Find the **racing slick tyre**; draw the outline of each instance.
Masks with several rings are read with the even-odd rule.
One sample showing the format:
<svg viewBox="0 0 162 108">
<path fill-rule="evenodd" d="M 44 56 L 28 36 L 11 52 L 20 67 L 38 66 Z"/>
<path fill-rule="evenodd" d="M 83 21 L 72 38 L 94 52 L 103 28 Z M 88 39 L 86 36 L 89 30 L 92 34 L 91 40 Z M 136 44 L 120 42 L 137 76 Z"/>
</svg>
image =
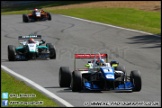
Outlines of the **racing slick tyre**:
<svg viewBox="0 0 162 108">
<path fill-rule="evenodd" d="M 23 22 L 29 22 L 29 17 L 27 15 L 23 14 L 22 16 L 23 20 Z"/>
<path fill-rule="evenodd" d="M 73 92 L 80 92 L 82 89 L 82 76 L 81 72 L 77 71 L 74 71 L 72 74 L 72 80 L 71 87 Z"/>
<path fill-rule="evenodd" d="M 126 70 L 125 67 L 120 65 L 119 64 L 116 68 L 116 70 L 123 71 L 125 74 Z"/>
<path fill-rule="evenodd" d="M 59 74 L 59 83 L 60 87 L 70 87 L 71 80 L 72 74 L 69 69 L 69 67 L 60 67 Z"/>
<path fill-rule="evenodd" d="M 56 50 L 54 46 L 50 43 L 47 43 L 46 45 L 49 49 L 50 55 L 50 59 L 56 59 Z"/>
<path fill-rule="evenodd" d="M 134 71 L 131 71 L 130 76 L 130 80 L 134 86 L 133 91 L 140 91 L 142 86 L 142 82 L 140 74 L 140 71 L 136 70 L 132 70 Z"/>
<path fill-rule="evenodd" d="M 48 20 L 52 20 L 51 14 L 49 13 L 47 13 Z"/>
<path fill-rule="evenodd" d="M 116 75 L 120 77 L 121 77 L 121 81 L 124 81 L 124 79 L 127 80 L 127 75 L 126 70 L 124 66 L 118 65 L 115 70 L 120 71 L 121 71 L 125 74 Z"/>
<path fill-rule="evenodd" d="M 16 55 L 15 46 L 11 45 L 8 45 L 8 60 L 11 61 L 15 61 L 16 57 Z"/>
</svg>

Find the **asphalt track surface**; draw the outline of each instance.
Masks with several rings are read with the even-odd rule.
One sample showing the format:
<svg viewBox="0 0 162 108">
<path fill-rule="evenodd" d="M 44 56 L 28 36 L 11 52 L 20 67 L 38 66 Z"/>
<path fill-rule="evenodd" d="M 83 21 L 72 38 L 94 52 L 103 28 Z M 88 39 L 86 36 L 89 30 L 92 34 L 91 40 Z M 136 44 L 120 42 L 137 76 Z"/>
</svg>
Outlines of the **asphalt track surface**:
<svg viewBox="0 0 162 108">
<path fill-rule="evenodd" d="M 33 81 L 65 100 L 74 106 L 90 106 L 91 102 L 95 101 L 98 102 L 140 102 L 140 101 L 144 102 L 143 105 L 154 104 L 153 102 L 158 102 L 161 106 L 161 37 L 154 36 L 142 33 L 130 31 L 102 25 L 92 23 L 78 20 L 60 15 L 52 15 L 52 21 L 46 21 L 31 23 L 22 23 L 22 15 L 2 15 L 1 18 L 1 64 Z M 60 66 L 69 66 L 71 71 L 73 70 L 74 54 L 77 53 L 95 53 L 93 52 L 107 53 L 109 56 L 109 60 L 118 60 L 120 64 L 124 65 L 126 68 L 128 76 L 131 70 L 140 70 L 142 78 L 142 90 L 139 92 L 112 92 L 108 91 L 96 92 L 95 91 L 91 92 L 86 91 L 78 92 L 73 92 L 68 88 L 60 88 L 58 81 L 58 74 Z M 27 35 L 32 33 L 41 34 L 46 41 L 51 43 L 55 45 L 56 49 L 57 56 L 56 60 L 39 60 L 23 61 L 9 62 L 7 56 L 7 48 L 8 44 L 18 46 L 18 35 Z"/>
</svg>

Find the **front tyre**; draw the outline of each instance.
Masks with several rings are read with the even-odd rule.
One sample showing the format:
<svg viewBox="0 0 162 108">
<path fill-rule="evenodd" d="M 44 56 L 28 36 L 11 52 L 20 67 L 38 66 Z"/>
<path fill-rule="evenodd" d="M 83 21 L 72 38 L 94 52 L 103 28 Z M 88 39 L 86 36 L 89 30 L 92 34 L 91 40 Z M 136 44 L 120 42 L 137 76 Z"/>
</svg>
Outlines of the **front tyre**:
<svg viewBox="0 0 162 108">
<path fill-rule="evenodd" d="M 50 43 L 47 43 L 46 45 L 48 48 L 50 53 L 50 57 L 48 58 L 52 59 L 56 59 L 56 50 L 54 46 Z"/>
<path fill-rule="evenodd" d="M 24 22 L 29 22 L 29 17 L 25 14 L 22 15 L 23 21 Z"/>
<path fill-rule="evenodd" d="M 52 20 L 51 14 L 49 13 L 47 13 L 47 17 L 49 18 L 46 19 L 51 20 Z"/>
<path fill-rule="evenodd" d="M 82 85 L 83 87 L 82 82 L 82 75 L 80 71 L 74 71 L 72 75 L 72 81 L 71 85 L 73 93 L 74 92 L 80 92 L 82 89 Z"/>
<path fill-rule="evenodd" d="M 142 82 L 140 74 L 140 71 L 136 70 L 132 70 L 134 71 L 131 71 L 130 76 L 130 80 L 134 86 L 133 91 L 140 91 L 142 86 Z"/>
<path fill-rule="evenodd" d="M 72 74 L 69 69 L 69 67 L 60 67 L 59 74 L 59 83 L 60 87 L 70 87 L 71 80 Z"/>
<path fill-rule="evenodd" d="M 11 45 L 8 45 L 8 60 L 11 61 L 15 61 L 16 59 L 16 55 L 15 46 Z"/>
</svg>

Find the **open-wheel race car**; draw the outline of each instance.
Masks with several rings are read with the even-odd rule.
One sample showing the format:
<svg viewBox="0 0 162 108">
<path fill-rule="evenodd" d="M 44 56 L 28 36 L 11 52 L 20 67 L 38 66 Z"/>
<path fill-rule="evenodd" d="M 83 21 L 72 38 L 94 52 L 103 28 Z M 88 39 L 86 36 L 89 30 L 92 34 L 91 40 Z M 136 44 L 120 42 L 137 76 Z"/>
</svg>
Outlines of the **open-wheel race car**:
<svg viewBox="0 0 162 108">
<path fill-rule="evenodd" d="M 8 59 L 9 61 L 24 60 L 29 60 L 33 59 L 34 60 L 39 58 L 40 59 L 48 59 L 46 58 L 55 59 L 56 57 L 56 53 L 55 46 L 50 43 L 46 43 L 46 44 L 47 45 L 43 45 L 41 44 L 45 44 L 45 42 L 45 41 L 40 38 L 43 36 L 39 35 L 29 35 L 25 36 L 18 36 L 18 40 L 20 45 L 16 47 L 17 46 L 12 45 L 8 45 Z"/>
<path fill-rule="evenodd" d="M 139 70 L 133 70 L 131 71 L 129 76 L 128 76 L 124 66 L 118 65 L 120 64 L 116 61 L 112 61 L 108 62 L 108 56 L 107 54 L 103 54 L 97 53 L 99 54 L 75 54 L 74 65 L 74 71 L 70 72 L 69 67 L 60 67 L 59 74 L 59 83 L 60 87 L 69 87 L 71 88 L 73 92 L 79 92 L 83 90 L 95 90 L 104 91 L 115 90 L 120 91 L 124 90 L 129 91 L 134 91 L 139 92 L 141 89 L 142 85 L 141 74 Z M 87 68 L 78 68 L 76 65 L 76 59 L 92 59 L 92 60 L 87 62 L 85 66 Z"/>
<path fill-rule="evenodd" d="M 23 22 L 28 22 L 41 21 L 50 20 L 48 21 L 52 20 L 51 14 L 48 12 L 46 12 L 42 9 L 36 9 L 32 10 L 32 12 L 28 14 L 23 14 L 22 16 Z"/>
</svg>

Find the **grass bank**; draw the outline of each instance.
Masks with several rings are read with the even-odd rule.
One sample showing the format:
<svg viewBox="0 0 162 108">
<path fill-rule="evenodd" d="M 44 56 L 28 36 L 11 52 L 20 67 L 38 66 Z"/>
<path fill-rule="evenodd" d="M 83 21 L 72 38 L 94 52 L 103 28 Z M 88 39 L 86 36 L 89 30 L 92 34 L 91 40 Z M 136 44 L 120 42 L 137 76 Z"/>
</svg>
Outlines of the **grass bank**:
<svg viewBox="0 0 162 108">
<path fill-rule="evenodd" d="M 28 97 L 24 98 L 26 97 L 19 98 L 14 95 L 12 95 L 13 97 L 12 99 L 9 95 L 8 98 L 8 106 L 11 107 L 59 107 L 59 105 L 49 98 L 41 93 L 32 88 L 28 86 L 22 81 L 20 81 L 16 79 L 12 76 L 2 70 L 1 71 L 1 94 L 6 93 L 7 91 L 8 95 L 15 94 L 19 96 L 21 94 L 28 94 L 33 96 L 26 98 Z M 33 103 L 34 104 L 38 104 L 36 105 L 31 105 L 33 104 L 27 105 L 26 106 L 27 102 Z M 9 103 L 13 102 L 14 100 L 15 104 L 15 105 L 10 105 Z M 23 103 L 16 104 L 16 102 L 25 102 Z M 1 98 L 3 101 L 2 97 Z M 2 107 L 2 102 L 1 105 Z"/>
<path fill-rule="evenodd" d="M 156 34 L 161 33 L 161 16 L 159 12 L 152 12 L 139 10 L 135 9 L 127 8 L 80 8 L 76 9 L 67 9 L 53 10 L 49 9 L 50 12 L 53 13 L 58 14 L 62 14 L 76 17 L 86 19 L 95 21 L 105 23 L 119 26 L 128 28 L 140 30 L 153 33 Z"/>
</svg>

